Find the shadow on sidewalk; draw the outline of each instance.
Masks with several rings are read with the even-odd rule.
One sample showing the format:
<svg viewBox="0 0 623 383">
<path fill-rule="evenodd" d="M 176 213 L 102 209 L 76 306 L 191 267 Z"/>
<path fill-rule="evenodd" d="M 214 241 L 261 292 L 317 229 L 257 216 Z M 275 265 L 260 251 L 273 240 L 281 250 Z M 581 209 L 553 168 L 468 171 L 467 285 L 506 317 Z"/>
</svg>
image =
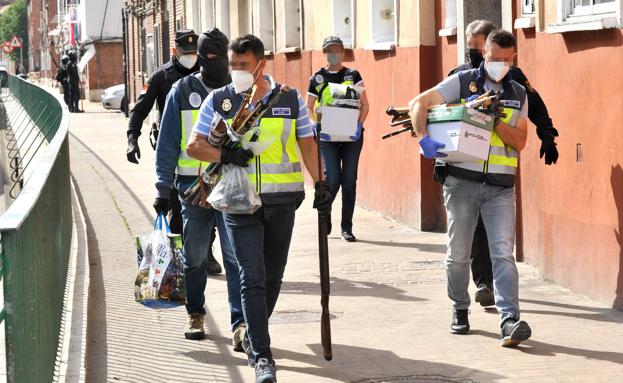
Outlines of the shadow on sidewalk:
<svg viewBox="0 0 623 383">
<path fill-rule="evenodd" d="M 410 242 L 401 242 L 381 241 L 377 241 L 361 239 L 357 239 L 357 243 L 362 243 L 380 246 L 389 247 L 412 248 L 417 249 L 418 251 L 444 254 L 446 253 L 447 245 L 443 244 L 429 244 Z"/>
<path fill-rule="evenodd" d="M 146 208 L 144 202 L 138 197 L 124 180 L 117 174 L 115 170 L 111 168 L 109 164 L 103 159 L 92 149 L 75 135 L 70 132 L 69 135 L 72 141 L 76 141 L 77 142 L 89 151 L 89 153 L 95 157 L 123 187 L 124 191 L 128 193 L 145 216 L 149 223 L 153 221 L 154 214 L 150 210 Z"/>
<path fill-rule="evenodd" d="M 426 381 L 487 382 L 493 382 L 507 378 L 500 375 L 456 365 L 403 358 L 390 351 L 367 348 L 348 345 L 333 344 L 333 362 L 326 362 L 322 356 L 322 348 L 320 344 L 307 345 L 313 351 L 314 355 L 300 353 L 287 350 L 273 348 L 278 370 L 295 372 L 311 376 L 337 379 L 342 382 L 381 382 L 387 380 L 393 381 L 398 378 L 402 381 Z M 287 360 L 291 360 L 312 365 L 312 367 L 298 367 L 288 366 Z"/>
<path fill-rule="evenodd" d="M 528 354 L 538 356 L 555 356 L 558 354 L 564 354 L 602 361 L 606 361 L 618 364 L 623 365 L 623 353 L 604 351 L 600 351 L 577 348 L 558 345 L 537 341 L 531 339 L 516 347 L 516 350 Z M 478 335 L 498 340 L 500 339 L 500 335 L 496 333 L 480 330 L 473 330 L 469 333 L 473 335 Z"/>
<path fill-rule="evenodd" d="M 618 244 L 619 244 L 619 268 L 617 278 L 617 287 L 615 293 L 615 298 L 612 307 L 618 310 L 623 310 L 623 236 L 622 232 L 623 228 L 623 169 L 618 163 L 616 166 L 612 167 L 610 181 L 613 193 L 615 205 L 617 210 L 618 224 L 618 230 L 615 229 L 614 234 Z"/>
<path fill-rule="evenodd" d="M 352 297 L 370 297 L 412 302 L 425 301 L 426 299 L 405 295 L 406 291 L 390 285 L 373 282 L 361 281 L 352 281 L 335 277 L 331 277 L 331 295 L 335 296 Z M 319 283 L 311 282 L 283 282 L 281 290 L 281 294 L 317 295 L 320 290 Z"/>
<path fill-rule="evenodd" d="M 529 299 L 520 299 L 520 303 L 525 303 L 542 305 L 575 310 L 588 311 L 593 313 L 583 313 L 565 312 L 546 310 L 522 309 L 521 313 L 528 313 L 546 315 L 552 315 L 582 319 L 606 322 L 623 323 L 623 313 L 611 309 L 596 307 L 584 306 L 537 300 Z"/>
<path fill-rule="evenodd" d="M 88 255 L 89 279 L 87 318 L 88 325 L 87 328 L 86 361 L 85 365 L 87 382 L 104 382 L 107 378 L 107 355 L 108 355 L 106 314 L 107 309 L 101 256 L 99 250 L 99 243 L 92 223 L 87 210 L 86 210 L 83 196 L 80 190 L 80 185 L 72 174 L 72 178 L 80 206 L 83 210 L 87 233 L 88 249 Z"/>
</svg>

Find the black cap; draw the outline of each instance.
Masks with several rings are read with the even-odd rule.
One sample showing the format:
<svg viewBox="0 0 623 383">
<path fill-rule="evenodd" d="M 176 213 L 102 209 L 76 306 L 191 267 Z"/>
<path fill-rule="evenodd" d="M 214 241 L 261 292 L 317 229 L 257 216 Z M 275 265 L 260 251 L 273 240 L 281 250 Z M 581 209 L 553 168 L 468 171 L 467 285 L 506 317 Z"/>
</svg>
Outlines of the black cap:
<svg viewBox="0 0 623 383">
<path fill-rule="evenodd" d="M 217 28 L 215 27 L 203 33 L 199 38 L 197 45 L 197 51 L 199 56 L 203 58 L 207 58 L 207 54 L 215 54 L 221 57 L 227 57 L 227 49 L 229 41 L 226 35 Z"/>
<path fill-rule="evenodd" d="M 198 36 L 193 30 L 189 29 L 184 29 L 178 30 L 176 32 L 175 44 L 176 42 L 177 49 L 182 51 L 182 53 L 195 53 L 197 50 L 197 44 Z"/>
<path fill-rule="evenodd" d="M 326 38 L 325 38 L 323 42 L 322 47 L 323 50 L 332 45 L 338 45 L 344 48 L 344 45 L 342 41 L 339 37 L 335 36 L 330 36 Z"/>
</svg>

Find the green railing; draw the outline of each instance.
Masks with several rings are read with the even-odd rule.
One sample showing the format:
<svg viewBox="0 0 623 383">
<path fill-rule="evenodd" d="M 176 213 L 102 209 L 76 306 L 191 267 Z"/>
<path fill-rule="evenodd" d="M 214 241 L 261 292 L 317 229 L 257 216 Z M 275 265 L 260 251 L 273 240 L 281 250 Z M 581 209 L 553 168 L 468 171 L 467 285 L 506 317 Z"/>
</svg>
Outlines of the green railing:
<svg viewBox="0 0 623 383">
<path fill-rule="evenodd" d="M 23 187 L 17 198 L 0 218 L 1 256 L 4 303 L 0 318 L 5 323 L 6 374 L 8 382 L 51 382 L 54 375 L 64 302 L 64 297 L 71 246 L 72 220 L 68 134 L 68 112 L 57 97 L 39 87 L 16 77 L 9 77 L 9 87 L 13 104 L 12 113 L 27 113 L 27 117 L 45 139 L 35 142 L 36 154 L 30 165 L 32 171 L 23 182 Z"/>
</svg>

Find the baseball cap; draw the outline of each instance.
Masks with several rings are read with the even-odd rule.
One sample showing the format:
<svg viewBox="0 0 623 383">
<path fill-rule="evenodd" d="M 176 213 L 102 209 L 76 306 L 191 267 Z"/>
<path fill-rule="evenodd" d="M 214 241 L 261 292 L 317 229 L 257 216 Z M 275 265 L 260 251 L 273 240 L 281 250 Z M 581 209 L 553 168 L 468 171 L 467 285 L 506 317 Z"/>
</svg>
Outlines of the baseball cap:
<svg viewBox="0 0 623 383">
<path fill-rule="evenodd" d="M 330 36 L 325 38 L 322 45 L 322 49 L 326 49 L 328 47 L 332 45 L 340 45 L 343 49 L 344 45 L 342 41 L 339 37 L 335 36 Z"/>
<path fill-rule="evenodd" d="M 180 50 L 186 54 L 191 53 L 195 53 L 197 50 L 197 44 L 198 36 L 193 30 L 189 29 L 182 29 L 176 31 L 176 35 L 175 42 L 178 50 Z"/>
</svg>

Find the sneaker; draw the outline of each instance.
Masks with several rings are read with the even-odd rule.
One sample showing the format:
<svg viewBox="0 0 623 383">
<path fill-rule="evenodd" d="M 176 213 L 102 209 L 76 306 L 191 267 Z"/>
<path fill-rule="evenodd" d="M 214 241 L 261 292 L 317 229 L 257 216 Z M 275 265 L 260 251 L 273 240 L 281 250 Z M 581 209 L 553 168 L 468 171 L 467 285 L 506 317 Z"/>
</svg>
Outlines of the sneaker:
<svg viewBox="0 0 623 383">
<path fill-rule="evenodd" d="M 342 231 L 342 237 L 348 242 L 356 242 L 356 237 L 351 233 L 353 232 L 345 231 L 346 230 Z"/>
<path fill-rule="evenodd" d="M 271 359 L 264 358 L 260 358 L 257 363 L 255 368 L 256 378 L 256 383 L 277 383 L 276 374 L 276 369 L 274 361 Z"/>
<path fill-rule="evenodd" d="M 213 255 L 212 251 L 210 251 L 208 257 L 208 267 L 207 265 L 208 275 L 212 276 L 221 274 L 222 272 L 222 268 L 221 266 Z"/>
<path fill-rule="evenodd" d="M 243 347 L 243 342 L 245 337 L 246 331 L 246 325 L 244 322 L 239 325 L 238 325 L 233 334 L 232 339 L 232 344 L 234 351 L 239 352 L 245 352 L 244 348 Z"/>
<path fill-rule="evenodd" d="M 531 329 L 527 323 L 522 320 L 518 320 L 511 318 L 503 322 L 501 329 L 501 345 L 504 347 L 512 347 L 516 346 L 520 343 L 530 338 L 531 334 Z"/>
<path fill-rule="evenodd" d="M 493 306 L 495 305 L 495 299 L 493 291 L 486 283 L 482 283 L 478 285 L 477 290 L 475 294 L 475 302 L 479 302 L 482 307 Z"/>
<path fill-rule="evenodd" d="M 450 328 L 450 333 L 455 334 L 466 334 L 469 332 L 470 328 L 468 317 L 468 309 L 461 310 L 454 310 L 453 315 L 452 322 Z"/>
<path fill-rule="evenodd" d="M 200 340 L 205 337 L 204 322 L 204 314 L 197 313 L 189 314 L 189 322 L 185 331 L 185 338 L 191 340 Z"/>
</svg>

